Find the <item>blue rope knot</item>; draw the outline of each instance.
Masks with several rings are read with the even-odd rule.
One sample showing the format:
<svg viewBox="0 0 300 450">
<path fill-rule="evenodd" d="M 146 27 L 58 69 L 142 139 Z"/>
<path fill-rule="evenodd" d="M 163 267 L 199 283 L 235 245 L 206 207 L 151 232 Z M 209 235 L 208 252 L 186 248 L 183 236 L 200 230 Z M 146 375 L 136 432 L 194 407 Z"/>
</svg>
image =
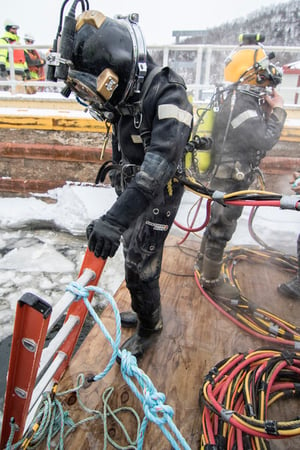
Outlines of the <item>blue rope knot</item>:
<svg viewBox="0 0 300 450">
<path fill-rule="evenodd" d="M 134 377 L 137 371 L 133 369 L 138 369 L 137 363 L 137 359 L 136 358 L 132 353 L 125 349 L 124 349 L 120 352 L 121 354 L 121 371 L 123 372 L 130 377 Z"/>
<path fill-rule="evenodd" d="M 89 294 L 89 290 L 82 286 L 77 282 L 76 281 L 72 281 L 66 288 L 66 291 L 68 291 L 72 293 L 76 296 L 76 301 L 77 301 L 83 298 L 88 298 Z"/>
<path fill-rule="evenodd" d="M 174 412 L 172 408 L 168 405 L 164 404 L 166 398 L 164 394 L 159 392 L 155 390 L 150 392 L 147 388 L 144 392 L 144 401 L 143 406 L 145 414 L 150 420 L 158 425 L 162 425 L 169 421 L 169 418 L 173 419 Z"/>
</svg>

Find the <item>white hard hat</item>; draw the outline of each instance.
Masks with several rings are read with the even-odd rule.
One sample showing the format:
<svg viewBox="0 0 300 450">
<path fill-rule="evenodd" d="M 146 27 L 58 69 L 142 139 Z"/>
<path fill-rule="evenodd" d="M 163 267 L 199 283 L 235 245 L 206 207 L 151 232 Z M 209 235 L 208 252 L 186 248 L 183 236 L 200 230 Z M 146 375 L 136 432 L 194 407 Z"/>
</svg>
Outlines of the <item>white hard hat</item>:
<svg viewBox="0 0 300 450">
<path fill-rule="evenodd" d="M 5 29 L 7 27 L 14 27 L 18 29 L 19 29 L 19 25 L 15 24 L 17 23 L 11 19 L 7 19 L 4 21 L 4 25 Z"/>
<path fill-rule="evenodd" d="M 24 36 L 24 40 L 36 41 L 35 40 L 35 39 L 33 35 L 29 33 L 26 33 Z"/>
</svg>

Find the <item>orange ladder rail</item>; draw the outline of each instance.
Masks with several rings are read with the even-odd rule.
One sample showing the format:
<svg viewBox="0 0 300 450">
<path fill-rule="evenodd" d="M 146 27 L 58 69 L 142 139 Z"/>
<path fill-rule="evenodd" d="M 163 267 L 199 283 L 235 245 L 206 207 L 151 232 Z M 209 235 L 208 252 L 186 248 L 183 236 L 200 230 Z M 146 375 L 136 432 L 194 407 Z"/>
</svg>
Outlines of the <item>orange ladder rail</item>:
<svg viewBox="0 0 300 450">
<path fill-rule="evenodd" d="M 74 301 L 76 296 L 68 291 L 53 309 L 43 300 L 32 294 L 25 294 L 19 301 L 17 307 L 7 381 L 1 437 L 1 450 L 5 448 L 11 432 L 11 420 L 13 419 L 17 427 L 13 440 L 13 444 L 19 441 L 32 421 L 42 393 L 52 384 L 60 380 L 67 367 L 72 356 L 81 331 L 88 312 L 83 301 Z M 97 285 L 105 265 L 105 260 L 96 257 L 87 249 L 80 269 L 77 281 L 84 285 Z M 67 310 L 64 324 L 46 348 L 45 343 L 47 334 Z M 95 292 L 91 291 L 89 297 L 90 303 Z M 36 347 L 36 351 L 29 350 L 24 343 L 29 347 Z"/>
</svg>

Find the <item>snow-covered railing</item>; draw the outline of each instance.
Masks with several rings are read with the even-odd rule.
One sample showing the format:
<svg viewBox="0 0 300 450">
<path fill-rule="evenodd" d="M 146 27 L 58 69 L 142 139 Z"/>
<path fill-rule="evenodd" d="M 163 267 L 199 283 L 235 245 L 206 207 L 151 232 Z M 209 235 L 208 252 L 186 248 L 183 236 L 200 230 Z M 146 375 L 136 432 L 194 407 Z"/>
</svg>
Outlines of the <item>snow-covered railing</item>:
<svg viewBox="0 0 300 450">
<path fill-rule="evenodd" d="M 149 52 L 157 63 L 162 66 L 169 65 L 183 77 L 187 85 L 188 91 L 190 95 L 195 103 L 208 101 L 214 91 L 216 85 L 222 83 L 223 76 L 224 60 L 235 46 L 229 45 L 177 45 L 156 45 L 147 47 Z M 8 91 L 11 96 L 15 94 L 17 85 L 29 86 L 34 86 L 38 88 L 38 93 L 43 92 L 60 92 L 64 84 L 63 82 L 41 81 L 16 81 L 15 76 L 13 57 L 13 45 L 8 45 L 9 57 L 11 68 L 9 81 L 0 80 L 0 91 Z M 278 88 L 287 103 L 291 104 L 300 105 L 300 72 L 292 77 L 288 74 L 283 74 L 283 82 Z M 282 65 L 291 63 L 295 61 L 300 61 L 300 47 L 265 46 L 267 53 L 274 52 L 275 54 L 274 63 L 278 62 Z M 46 57 L 52 45 L 33 45 L 35 46 L 18 45 L 18 48 L 34 48 L 38 50 L 42 57 Z M 47 66 L 45 66 L 45 73 L 47 70 Z"/>
</svg>

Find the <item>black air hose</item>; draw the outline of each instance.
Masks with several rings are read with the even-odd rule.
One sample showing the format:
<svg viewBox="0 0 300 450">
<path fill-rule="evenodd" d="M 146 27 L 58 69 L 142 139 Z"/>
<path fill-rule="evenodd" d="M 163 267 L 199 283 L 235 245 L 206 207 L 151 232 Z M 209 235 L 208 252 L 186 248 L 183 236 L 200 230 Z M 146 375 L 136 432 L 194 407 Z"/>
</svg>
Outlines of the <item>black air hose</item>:
<svg viewBox="0 0 300 450">
<path fill-rule="evenodd" d="M 65 18 L 64 23 L 63 30 L 61 38 L 59 52 L 60 50 L 60 55 L 62 59 L 67 61 L 71 60 L 72 55 L 73 51 L 75 31 L 76 27 L 76 22 L 75 13 L 77 4 L 81 0 L 74 0 L 71 8 L 68 14 Z M 59 79 L 66 80 L 68 74 L 69 66 L 66 62 L 62 62 L 56 67 L 55 74 L 55 78 Z"/>
</svg>

